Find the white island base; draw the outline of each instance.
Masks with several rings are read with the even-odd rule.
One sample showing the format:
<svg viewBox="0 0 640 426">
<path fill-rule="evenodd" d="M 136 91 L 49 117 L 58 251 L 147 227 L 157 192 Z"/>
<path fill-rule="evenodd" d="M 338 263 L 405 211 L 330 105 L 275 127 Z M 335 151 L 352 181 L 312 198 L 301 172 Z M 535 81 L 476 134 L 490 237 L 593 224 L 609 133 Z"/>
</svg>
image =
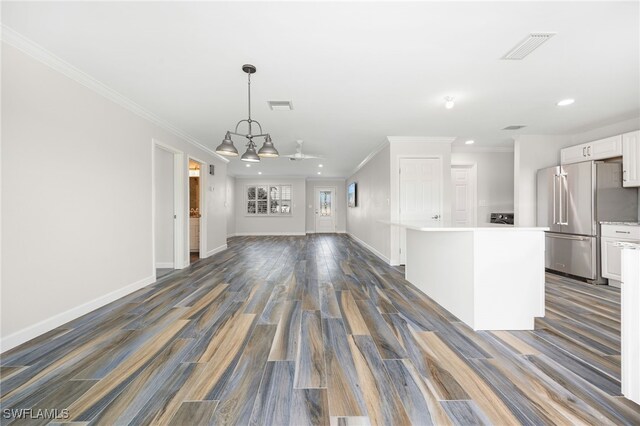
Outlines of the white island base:
<svg viewBox="0 0 640 426">
<path fill-rule="evenodd" d="M 545 266 L 544 259 L 545 247 L 544 228 L 441 228 L 402 226 L 407 229 L 406 246 L 406 279 L 474 330 L 533 330 L 535 317 L 543 317 L 545 312 Z"/>
</svg>

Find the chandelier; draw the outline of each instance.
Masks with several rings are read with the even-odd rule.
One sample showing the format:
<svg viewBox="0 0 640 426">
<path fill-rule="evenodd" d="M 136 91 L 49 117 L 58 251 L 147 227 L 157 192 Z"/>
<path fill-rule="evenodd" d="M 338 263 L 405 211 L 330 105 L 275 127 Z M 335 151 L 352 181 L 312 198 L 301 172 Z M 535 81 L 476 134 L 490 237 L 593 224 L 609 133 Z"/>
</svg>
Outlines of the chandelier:
<svg viewBox="0 0 640 426">
<path fill-rule="evenodd" d="M 231 135 L 244 137 L 248 140 L 246 152 L 241 157 L 241 161 L 252 162 L 260 162 L 260 157 L 269 158 L 279 157 L 279 155 L 268 133 L 264 133 L 259 122 L 251 119 L 251 75 L 257 71 L 255 65 L 245 64 L 242 69 L 248 76 L 248 118 L 241 120 L 237 123 L 234 131 L 227 131 L 223 141 L 216 149 L 216 153 L 222 155 L 235 157 L 239 154 L 231 139 Z M 256 152 L 257 147 L 253 140 L 255 138 L 264 138 L 263 146 Z M 243 123 L 247 123 L 248 133 L 238 133 L 238 128 Z M 258 128 L 260 134 L 256 135 L 252 134 L 252 129 L 255 124 Z"/>
</svg>

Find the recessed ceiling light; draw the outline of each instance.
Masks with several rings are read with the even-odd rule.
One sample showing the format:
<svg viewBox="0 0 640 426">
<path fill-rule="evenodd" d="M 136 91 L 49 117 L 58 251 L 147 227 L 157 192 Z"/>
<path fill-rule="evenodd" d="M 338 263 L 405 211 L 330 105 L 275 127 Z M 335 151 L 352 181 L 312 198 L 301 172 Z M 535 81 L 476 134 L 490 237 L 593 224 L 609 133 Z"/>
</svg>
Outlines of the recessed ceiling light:
<svg viewBox="0 0 640 426">
<path fill-rule="evenodd" d="M 445 108 L 448 109 L 452 109 L 454 106 L 454 98 L 450 96 L 446 96 L 448 97 L 445 97 Z"/>
<path fill-rule="evenodd" d="M 316 173 L 319 175 L 321 175 L 321 172 L 319 171 Z"/>
<path fill-rule="evenodd" d="M 261 173 L 263 172 L 258 172 L 259 175 L 263 174 Z"/>
<path fill-rule="evenodd" d="M 565 99 L 558 102 L 557 101 L 557 106 L 567 106 L 572 104 L 576 101 L 573 99 L 572 99 L 568 98 L 570 99 Z"/>
<path fill-rule="evenodd" d="M 319 164 L 318 167 L 322 168 L 323 166 L 323 164 Z"/>
<path fill-rule="evenodd" d="M 252 166 L 250 164 L 246 164 L 247 169 L 248 168 Z"/>
<path fill-rule="evenodd" d="M 271 110 L 278 111 L 288 111 L 293 110 L 293 106 L 291 101 L 267 101 L 268 104 Z"/>
<path fill-rule="evenodd" d="M 471 145 L 475 143 L 475 141 L 473 140 L 469 140 L 465 141 L 466 146 L 467 145 Z"/>
</svg>

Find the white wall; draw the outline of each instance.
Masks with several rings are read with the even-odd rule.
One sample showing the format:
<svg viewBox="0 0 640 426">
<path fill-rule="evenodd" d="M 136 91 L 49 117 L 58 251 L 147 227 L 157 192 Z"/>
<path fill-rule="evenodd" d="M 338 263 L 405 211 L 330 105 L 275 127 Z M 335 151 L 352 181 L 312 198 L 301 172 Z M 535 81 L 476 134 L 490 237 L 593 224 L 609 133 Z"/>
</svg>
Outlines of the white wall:
<svg viewBox="0 0 640 426">
<path fill-rule="evenodd" d="M 236 231 L 235 189 L 236 179 L 232 176 L 227 176 L 226 185 L 226 201 L 225 201 L 227 221 L 227 236 L 231 236 L 235 235 Z"/>
<path fill-rule="evenodd" d="M 390 216 L 392 221 L 399 221 L 399 163 L 401 158 L 432 158 L 439 157 L 442 161 L 442 181 L 443 185 L 442 202 L 442 221 L 447 223 L 451 218 L 451 144 L 455 138 L 419 137 L 388 137 L 390 144 Z M 398 227 L 391 227 L 390 264 L 399 264 L 400 235 Z"/>
<path fill-rule="evenodd" d="M 389 206 L 390 196 L 390 147 L 387 145 L 345 181 L 345 187 L 356 181 L 358 185 L 358 206 L 354 208 L 347 208 L 346 217 L 347 233 L 364 243 L 379 256 L 388 261 L 390 254 L 390 226 L 379 222 L 383 220 L 390 221 L 390 210 Z"/>
<path fill-rule="evenodd" d="M 346 215 L 347 205 L 345 179 L 307 179 L 306 184 L 306 233 L 315 233 L 315 187 L 334 187 L 336 190 L 334 204 L 334 208 L 336 224 L 336 232 L 346 232 Z"/>
<path fill-rule="evenodd" d="M 595 129 L 571 135 L 572 145 L 575 145 L 621 134 L 633 131 L 640 129 L 640 117 L 629 119 L 608 125 L 599 127 Z"/>
<path fill-rule="evenodd" d="M 2 345 L 5 349 L 44 332 L 153 281 L 154 275 L 152 236 L 152 138 L 157 139 L 182 151 L 215 165 L 218 172 L 205 185 L 221 189 L 226 185 L 226 162 L 106 98 L 3 41 L 2 48 L 2 251 Z M 223 189 L 206 193 L 207 245 L 209 251 L 225 247 L 227 231 Z M 187 218 L 188 181 L 185 177 L 184 206 Z M 187 229 L 188 223 L 185 219 L 185 255 L 188 259 Z"/>
<path fill-rule="evenodd" d="M 539 169 L 560 164 L 560 149 L 574 144 L 569 135 L 524 135 L 515 137 L 514 142 L 514 202 L 515 224 L 519 226 L 536 226 L 536 174 Z"/>
<path fill-rule="evenodd" d="M 172 153 L 155 146 L 154 151 L 155 170 L 154 170 L 156 206 L 155 211 L 155 232 L 156 268 L 174 268 L 174 157 Z"/>
<path fill-rule="evenodd" d="M 305 203 L 306 197 L 306 183 L 305 178 L 272 178 L 268 177 L 262 178 L 245 178 L 237 177 L 235 187 L 235 199 L 236 235 L 305 235 L 306 225 L 305 227 L 306 215 Z M 255 185 L 282 184 L 288 184 L 292 185 L 292 212 L 291 216 L 267 216 L 259 217 L 246 215 L 246 209 L 245 205 L 246 199 L 245 191 L 247 185 Z"/>
<path fill-rule="evenodd" d="M 490 223 L 490 212 L 514 212 L 514 152 L 478 152 L 470 151 L 462 152 L 453 150 L 451 157 L 451 165 L 470 165 L 475 164 L 477 168 L 477 222 L 479 226 Z"/>
</svg>

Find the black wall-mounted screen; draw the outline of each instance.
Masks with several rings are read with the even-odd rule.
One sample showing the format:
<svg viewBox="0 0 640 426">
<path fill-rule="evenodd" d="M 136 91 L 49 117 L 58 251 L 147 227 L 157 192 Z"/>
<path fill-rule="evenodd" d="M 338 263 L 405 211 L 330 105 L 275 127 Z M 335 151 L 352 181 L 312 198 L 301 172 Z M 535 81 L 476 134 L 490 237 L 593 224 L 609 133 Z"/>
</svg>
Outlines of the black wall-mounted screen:
<svg viewBox="0 0 640 426">
<path fill-rule="evenodd" d="M 353 182 L 348 185 L 347 193 L 348 205 L 350 207 L 357 207 L 358 198 L 357 193 L 357 183 Z"/>
</svg>

